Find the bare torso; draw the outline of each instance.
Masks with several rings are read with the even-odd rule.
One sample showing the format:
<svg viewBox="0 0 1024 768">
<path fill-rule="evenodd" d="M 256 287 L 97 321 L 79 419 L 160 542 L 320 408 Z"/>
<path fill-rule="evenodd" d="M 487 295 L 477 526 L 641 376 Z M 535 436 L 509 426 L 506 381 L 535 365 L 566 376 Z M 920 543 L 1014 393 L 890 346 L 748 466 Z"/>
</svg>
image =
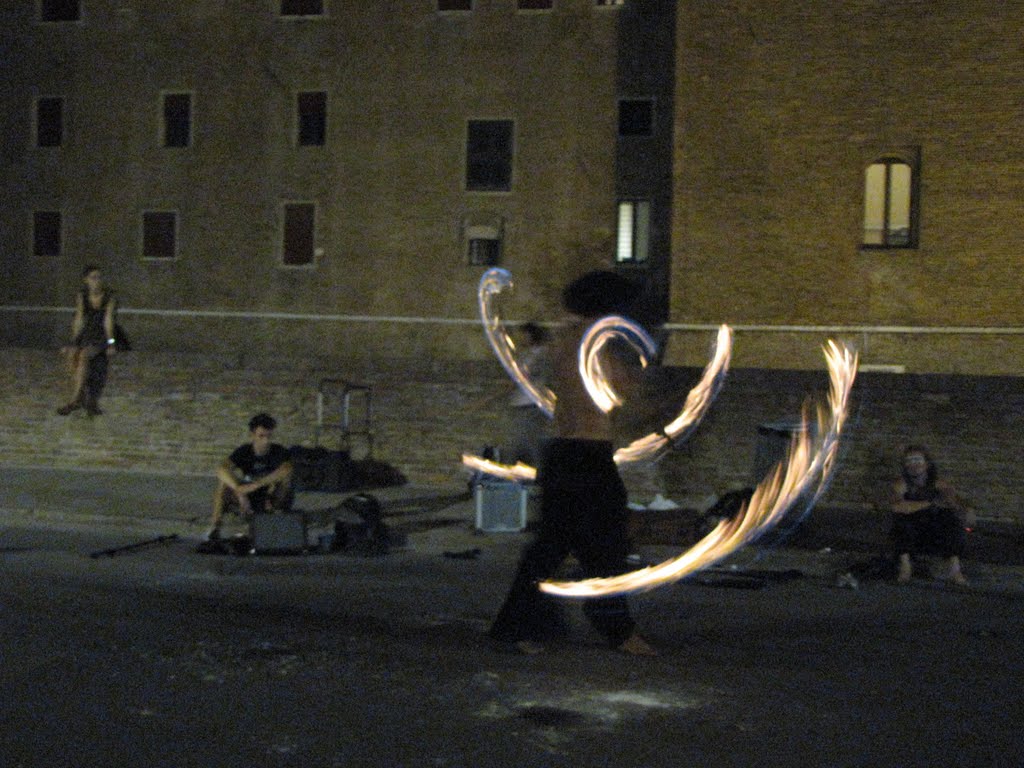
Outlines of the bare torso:
<svg viewBox="0 0 1024 768">
<path fill-rule="evenodd" d="M 612 440 L 611 419 L 595 405 L 586 390 L 579 373 L 578 364 L 578 353 L 581 340 L 590 323 L 581 319 L 574 319 L 557 332 L 551 344 L 551 386 L 557 397 L 554 419 L 556 437 L 595 440 Z"/>
</svg>

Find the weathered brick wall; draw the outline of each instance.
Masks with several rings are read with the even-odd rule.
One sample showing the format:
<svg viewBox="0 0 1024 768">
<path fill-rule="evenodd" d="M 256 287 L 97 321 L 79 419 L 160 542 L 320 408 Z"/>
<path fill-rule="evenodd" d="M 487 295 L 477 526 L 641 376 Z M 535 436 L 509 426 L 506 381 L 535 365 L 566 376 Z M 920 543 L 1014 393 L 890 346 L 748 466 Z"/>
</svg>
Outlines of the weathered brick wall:
<svg viewBox="0 0 1024 768">
<path fill-rule="evenodd" d="M 6 202 L 0 210 L 0 303 L 67 305 L 85 263 L 98 263 L 134 306 L 158 309 L 223 309 L 443 317 L 473 315 L 479 267 L 469 266 L 462 231 L 467 217 L 503 220 L 503 263 L 516 272 L 532 315 L 550 305 L 562 283 L 585 268 L 606 264 L 613 248 L 616 43 L 619 11 L 596 8 L 590 0 L 561 0 L 550 13 L 517 13 L 514 2 L 479 0 L 470 13 L 438 14 L 435 3 L 339 3 L 320 19 L 281 19 L 279 3 L 139 2 L 129 5 L 95 1 L 76 24 L 39 24 L 34 3 L 12 4 L 0 30 L 0 47 L 5 50 L 5 87 L 0 93 L 0 186 Z M 514 120 L 514 188 L 502 193 L 466 191 L 466 132 L 469 119 Z M 283 205 L 286 200 L 316 203 L 316 266 L 296 269 L 282 265 Z M 192 146 L 170 150 L 157 145 L 160 92 L 185 90 L 194 94 Z M 32 97 L 57 94 L 67 98 L 66 140 L 60 149 L 32 149 Z M 178 213 L 178 258 L 142 260 L 142 210 L 172 210 Z M 296 147 L 296 93 L 321 90 L 328 94 L 326 145 Z M 60 210 L 64 214 L 63 254 L 57 259 L 31 256 L 31 211 Z"/>
<path fill-rule="evenodd" d="M 1019 2 L 936 0 L 932 2 L 850 0 L 839 3 L 689 1 L 680 4 L 678 17 L 675 182 L 671 319 L 676 322 L 717 322 L 777 324 L 1024 327 L 1019 291 L 1020 247 L 1024 223 L 1019 215 L 1024 144 L 1019 127 L 1020 82 L 1024 74 L 1018 31 L 1024 21 L 1024 7 Z M 911 146 L 920 150 L 920 243 L 917 249 L 863 249 L 864 169 L 879 157 Z M 931 340 L 908 351 L 921 362 L 908 370 L 954 372 L 958 355 Z M 1010 357 L 986 357 L 988 373 L 1024 374 L 1024 336 L 999 340 Z M 797 344 L 778 335 L 779 346 L 757 345 L 751 365 L 789 367 Z M 961 344 L 966 353 L 977 338 Z"/>
<path fill-rule="evenodd" d="M 377 457 L 398 467 L 413 483 L 460 485 L 466 477 L 458 462 L 461 452 L 499 441 L 508 429 L 504 396 L 511 387 L 496 362 L 447 364 L 401 359 L 319 367 L 277 360 L 239 364 L 213 357 L 134 352 L 115 360 L 104 404 L 106 415 L 90 420 L 78 414 L 62 419 L 53 411 L 66 395 L 66 381 L 54 352 L 6 347 L 0 377 L 0 462 L 10 466 L 92 467 L 183 473 L 207 473 L 234 446 L 246 439 L 246 422 L 254 411 L 268 409 L 280 419 L 278 438 L 283 444 L 308 443 L 313 439 L 317 382 L 324 376 L 346 376 L 372 385 Z M 867 509 L 891 477 L 905 443 L 921 441 L 932 448 L 946 476 L 972 500 L 982 516 L 1024 520 L 1019 473 L 1024 453 L 1019 437 L 1024 426 L 1024 378 L 863 374 L 854 391 L 854 409 L 839 471 L 823 502 Z M 690 503 L 751 481 L 760 424 L 795 418 L 806 395 L 824 396 L 827 384 L 824 372 L 775 371 L 735 369 L 705 423 L 687 443 L 654 467 L 625 473 L 635 499 L 646 502 L 657 490 Z M 680 400 L 700 371 L 669 367 L 651 378 L 649 395 L 668 404 Z M 636 436 L 646 425 L 635 414 L 619 420 L 623 436 Z"/>
</svg>

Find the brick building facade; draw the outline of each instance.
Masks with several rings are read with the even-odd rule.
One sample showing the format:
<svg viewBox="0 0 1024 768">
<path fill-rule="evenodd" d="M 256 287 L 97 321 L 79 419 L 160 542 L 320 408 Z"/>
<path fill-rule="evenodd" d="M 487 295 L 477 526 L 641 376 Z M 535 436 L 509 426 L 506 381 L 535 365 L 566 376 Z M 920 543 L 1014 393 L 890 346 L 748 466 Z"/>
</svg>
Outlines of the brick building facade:
<svg viewBox="0 0 1024 768">
<path fill-rule="evenodd" d="M 613 266 L 645 282 L 647 318 L 666 321 L 667 362 L 682 379 L 703 362 L 717 323 L 736 325 L 735 373 L 705 430 L 663 464 L 664 482 L 672 493 L 706 494 L 747 479 L 758 422 L 793 414 L 803 393 L 822 383 L 820 343 L 831 334 L 853 342 L 868 368 L 860 386 L 868 403 L 832 500 L 861 504 L 907 439 L 929 442 L 994 516 L 1017 516 L 1024 333 L 1016 275 L 1023 232 L 1024 142 L 1018 130 L 1023 73 L 1019 36 L 1024 9 L 1018 2 L 793 2 L 426 0 L 361 4 L 342 0 L 245 0 L 233 3 L 90 0 L 27 0 L 6 5 L 0 30 L 6 77 L 1 114 L 0 339 L 15 362 L 1 404 L 8 463 L 202 471 L 238 438 L 238 425 L 253 408 L 268 406 L 282 417 L 287 442 L 309 441 L 314 383 L 327 374 L 368 381 L 379 397 L 380 452 L 419 482 L 459 479 L 455 456 L 503 432 L 501 411 L 472 410 L 503 378 L 480 332 L 475 303 L 476 283 L 488 261 L 510 268 L 518 281 L 509 316 L 555 321 L 558 290 L 567 279 L 590 268 Z M 98 263 L 118 289 L 138 353 L 115 364 L 108 422 L 60 422 L 51 414 L 60 375 L 47 352 L 65 339 L 79 273 L 84 263 Z"/>
<path fill-rule="evenodd" d="M 833 329 L 859 343 L 865 363 L 928 372 L 1020 375 L 1024 370 L 1024 341 L 1019 276 L 1024 221 L 1019 214 L 1024 184 L 1024 141 L 1018 129 L 1024 72 L 1017 29 L 1024 21 L 1024 4 L 982 0 L 978 3 L 856 0 L 834 3 L 724 2 L 679 2 L 671 320 L 681 325 L 719 320 L 750 326 L 747 343 L 738 345 L 739 364 L 794 367 L 817 365 L 816 336 Z M 869 195 L 869 170 L 895 167 L 910 174 L 908 211 L 893 208 L 891 237 L 879 243 L 877 214 L 869 210 L 884 189 Z"/>
</svg>

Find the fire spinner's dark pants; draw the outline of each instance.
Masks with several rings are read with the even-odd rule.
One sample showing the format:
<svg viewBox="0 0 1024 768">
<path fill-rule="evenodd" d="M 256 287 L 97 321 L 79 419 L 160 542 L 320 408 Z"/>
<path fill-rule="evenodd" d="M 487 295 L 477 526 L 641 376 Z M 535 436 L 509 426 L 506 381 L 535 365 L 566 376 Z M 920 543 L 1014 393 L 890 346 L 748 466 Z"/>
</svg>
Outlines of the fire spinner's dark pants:
<svg viewBox="0 0 1024 768">
<path fill-rule="evenodd" d="M 542 492 L 540 525 L 534 541 L 525 548 L 509 594 L 490 630 L 490 636 L 501 641 L 540 640 L 551 633 L 552 614 L 548 605 L 549 598 L 539 591 L 537 584 L 551 576 L 570 553 L 577 558 L 587 578 L 618 575 L 628 570 L 627 495 L 613 459 L 613 448 L 609 442 L 557 438 L 546 443 L 538 480 Z M 586 599 L 583 611 L 595 628 L 605 636 L 612 647 L 617 647 L 632 634 L 634 627 L 625 597 Z"/>
</svg>

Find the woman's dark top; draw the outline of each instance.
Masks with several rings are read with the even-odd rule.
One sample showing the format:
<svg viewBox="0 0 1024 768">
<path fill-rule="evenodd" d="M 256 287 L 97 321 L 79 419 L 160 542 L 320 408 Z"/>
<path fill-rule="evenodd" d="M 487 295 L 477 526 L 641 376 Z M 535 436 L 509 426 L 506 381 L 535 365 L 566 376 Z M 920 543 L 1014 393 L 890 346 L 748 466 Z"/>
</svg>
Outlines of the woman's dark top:
<svg viewBox="0 0 1024 768">
<path fill-rule="evenodd" d="M 74 340 L 74 345 L 81 348 L 86 347 L 106 347 L 108 337 L 104 322 L 109 303 L 114 300 L 114 294 L 104 291 L 99 308 L 93 307 L 89 299 L 88 292 L 83 289 L 79 295 L 83 304 L 83 327 Z"/>
</svg>

